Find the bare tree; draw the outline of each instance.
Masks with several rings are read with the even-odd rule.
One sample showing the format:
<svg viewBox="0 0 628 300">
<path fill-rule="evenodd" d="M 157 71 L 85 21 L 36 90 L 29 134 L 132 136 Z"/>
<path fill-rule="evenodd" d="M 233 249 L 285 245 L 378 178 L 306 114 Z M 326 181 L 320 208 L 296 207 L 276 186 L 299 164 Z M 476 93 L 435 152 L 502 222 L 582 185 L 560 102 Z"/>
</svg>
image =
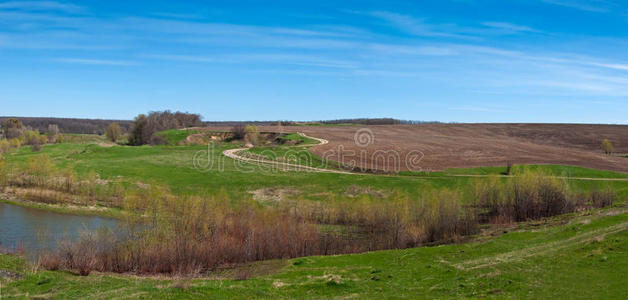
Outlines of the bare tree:
<svg viewBox="0 0 628 300">
<path fill-rule="evenodd" d="M 58 125 L 54 124 L 49 124 L 47 134 L 48 132 L 48 139 L 50 143 L 54 143 L 56 140 L 59 133 L 59 129 Z"/>
<path fill-rule="evenodd" d="M 22 122 L 19 120 L 14 118 L 10 118 L 3 121 L 2 122 L 2 129 L 6 138 L 8 139 L 15 138 L 21 136 L 24 130 L 24 126 Z"/>
<path fill-rule="evenodd" d="M 246 126 L 243 124 L 237 124 L 233 126 L 231 130 L 234 139 L 242 139 L 245 137 L 246 133 Z"/>
</svg>

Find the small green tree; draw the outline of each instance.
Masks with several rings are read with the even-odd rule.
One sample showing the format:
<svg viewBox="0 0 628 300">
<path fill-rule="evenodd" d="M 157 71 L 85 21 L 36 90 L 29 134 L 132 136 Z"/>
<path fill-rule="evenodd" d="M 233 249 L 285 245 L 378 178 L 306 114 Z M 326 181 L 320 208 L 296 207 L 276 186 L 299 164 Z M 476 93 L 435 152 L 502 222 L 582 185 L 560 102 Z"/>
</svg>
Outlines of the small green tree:
<svg viewBox="0 0 628 300">
<path fill-rule="evenodd" d="M 36 155 L 27 159 L 26 163 L 27 167 L 27 174 L 33 176 L 34 183 L 40 186 L 44 185 L 48 177 L 51 176 L 54 171 L 54 166 L 49 156 L 47 155 Z"/>
<path fill-rule="evenodd" d="M 260 136 L 258 128 L 254 125 L 250 125 L 245 127 L 245 131 L 246 133 L 244 137 L 245 142 L 253 145 L 256 146 L 260 144 Z"/>
<path fill-rule="evenodd" d="M 20 139 L 16 138 L 13 138 L 8 141 L 11 148 L 15 148 L 16 149 L 20 147 L 22 143 L 21 143 Z"/>
<path fill-rule="evenodd" d="M 111 123 L 110 123 L 106 129 L 106 138 L 112 142 L 115 142 L 120 138 L 121 134 L 121 130 L 120 126 L 117 123 L 113 122 Z"/>
<path fill-rule="evenodd" d="M 68 164 L 65 168 L 61 170 L 61 175 L 65 182 L 64 183 L 64 188 L 66 192 L 71 193 L 73 188 L 74 182 L 76 178 L 75 172 L 74 172 L 73 168 L 69 165 Z"/>
<path fill-rule="evenodd" d="M 609 155 L 613 153 L 614 152 L 614 148 L 612 144 L 609 139 L 604 139 L 602 142 L 602 149 L 605 153 L 605 154 Z"/>
<path fill-rule="evenodd" d="M 24 144 L 29 145 L 37 145 L 41 144 L 41 140 L 39 131 L 35 130 L 28 130 L 24 132 Z"/>
</svg>

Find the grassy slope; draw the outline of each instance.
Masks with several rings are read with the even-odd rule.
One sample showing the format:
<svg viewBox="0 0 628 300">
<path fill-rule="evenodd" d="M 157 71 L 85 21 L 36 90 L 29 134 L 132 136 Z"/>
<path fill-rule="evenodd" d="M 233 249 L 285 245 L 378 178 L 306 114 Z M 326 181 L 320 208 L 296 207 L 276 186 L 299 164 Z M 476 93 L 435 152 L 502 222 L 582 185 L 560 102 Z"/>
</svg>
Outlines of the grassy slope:
<svg viewBox="0 0 628 300">
<path fill-rule="evenodd" d="M 22 280 L 2 284 L 2 296 L 12 295 L 24 298 L 40 295 L 62 298 L 167 297 L 299 298 L 356 297 L 360 298 L 428 296 L 438 298 L 487 296 L 492 297 L 543 298 L 553 297 L 572 298 L 611 297 L 628 293 L 623 276 L 628 270 L 628 234 L 624 225 L 628 220 L 628 214 L 582 216 L 567 225 L 555 227 L 533 226 L 497 237 L 481 237 L 484 242 L 327 257 L 311 257 L 284 261 L 262 262 L 253 267 L 254 273 L 266 274 L 270 268 L 273 272 L 244 281 L 224 280 L 161 280 L 114 275 L 79 277 L 66 272 L 30 271 L 20 259 L 0 255 L 0 269 L 17 271 L 27 276 Z M 504 168 L 484 168 L 464 170 L 452 170 L 427 176 L 365 176 L 290 172 L 248 173 L 239 171 L 236 162 L 223 158 L 224 170 L 198 171 L 192 165 L 194 154 L 208 150 L 204 146 L 104 147 L 93 144 L 61 144 L 45 146 L 41 153 L 49 154 L 58 166 L 70 165 L 82 176 L 93 170 L 106 179 L 121 180 L 132 183 L 137 181 L 169 185 L 175 192 L 194 193 L 213 193 L 225 188 L 234 197 L 248 196 L 247 191 L 262 187 L 283 186 L 301 189 L 306 198 L 325 200 L 330 192 L 342 193 L 348 185 L 360 185 L 382 190 L 399 189 L 418 194 L 425 186 L 442 187 L 464 187 L 470 179 L 445 176 L 457 174 L 494 174 L 502 172 Z M 626 174 L 560 166 L 537 166 L 558 175 L 585 177 L 626 177 Z M 619 192 L 622 200 L 628 196 L 628 182 L 573 181 L 580 188 L 589 188 L 595 185 L 609 184 Z M 8 156 L 9 164 L 24 164 L 27 158 L 39 154 L 24 148 Z M 226 144 L 210 151 L 217 159 L 223 150 L 237 146 Z M 454 267 L 464 262 L 481 268 L 467 269 Z M 499 260 L 503 263 L 485 267 L 480 265 Z M 590 224 L 580 224 L 584 220 L 591 220 Z"/>
<path fill-rule="evenodd" d="M 318 144 L 318 141 L 300 135 L 296 133 L 288 133 L 280 137 L 281 140 L 286 141 L 292 141 L 301 145 L 314 145 Z"/>
<path fill-rule="evenodd" d="M 158 133 L 159 136 L 163 138 L 166 143 L 172 145 L 177 145 L 181 142 L 185 140 L 188 136 L 192 134 L 199 133 L 199 131 L 197 130 L 180 130 L 172 129 L 174 130 L 169 130 L 163 131 Z"/>
<path fill-rule="evenodd" d="M 38 296 L 61 298 L 109 299 L 114 298 L 297 298 L 457 298 L 485 296 L 489 298 L 560 298 L 569 299 L 614 298 L 628 293 L 624 274 L 628 273 L 628 212 L 612 215 L 606 210 L 570 219 L 564 217 L 523 225 L 518 228 L 508 228 L 511 232 L 496 237 L 486 234 L 473 243 L 376 252 L 353 255 L 299 258 L 286 261 L 263 262 L 247 268 L 263 275 L 240 281 L 225 279 L 163 279 L 159 280 L 117 275 L 96 275 L 81 277 L 65 272 L 38 271 L 32 272 L 18 259 L 8 256 L 0 256 L 0 268 L 26 274 L 23 279 L 11 282 L 3 281 L 2 288 L 3 296 L 15 296 L 19 298 Z"/>
<path fill-rule="evenodd" d="M 259 168 L 246 164 L 242 164 L 221 155 L 222 151 L 236 146 L 227 144 L 210 150 L 212 157 L 217 159 L 213 169 L 208 171 L 200 171 L 194 168 L 193 161 L 195 153 L 207 158 L 207 146 L 154 146 L 131 147 L 125 146 L 103 147 L 96 145 L 72 144 L 46 145 L 40 153 L 34 153 L 25 147 L 7 157 L 8 164 L 23 165 L 28 157 L 40 154 L 49 154 L 56 165 L 62 167 L 70 164 L 82 176 L 91 171 L 97 172 L 103 179 L 122 180 L 134 183 L 138 181 L 166 185 L 176 192 L 201 194 L 206 193 L 214 193 L 225 187 L 230 195 L 236 197 L 248 196 L 247 191 L 270 186 L 299 188 L 306 194 L 313 195 L 323 192 L 334 192 L 343 193 L 347 185 L 364 185 L 378 189 L 387 190 L 396 188 L 413 192 L 427 185 L 439 186 L 452 186 L 462 180 L 435 178 L 437 179 L 390 177 L 384 177 L 275 171 L 271 172 L 261 172 Z"/>
<path fill-rule="evenodd" d="M 137 147 L 123 146 L 103 147 L 96 144 L 58 144 L 44 146 L 42 152 L 34 153 L 27 146 L 14 153 L 7 155 L 7 163 L 17 165 L 23 165 L 28 157 L 40 154 L 49 154 L 58 167 L 72 166 L 81 177 L 93 171 L 98 173 L 102 179 L 119 180 L 131 183 L 142 182 L 169 186 L 176 193 L 198 194 L 215 193 L 223 189 L 235 199 L 249 196 L 249 191 L 265 187 L 287 187 L 299 189 L 305 199 L 318 200 L 327 199 L 331 193 L 342 194 L 349 185 L 365 186 L 381 191 L 401 190 L 413 195 L 419 194 L 423 189 L 429 186 L 437 188 L 464 188 L 470 180 L 482 180 L 447 176 L 455 174 L 498 174 L 505 168 L 484 168 L 461 170 L 450 170 L 440 173 L 432 173 L 415 176 L 352 175 L 271 170 L 267 167 L 263 169 L 229 159 L 221 154 L 223 150 L 236 147 L 238 145 L 224 144 L 210 149 L 211 156 L 215 162 L 213 169 L 200 171 L 194 168 L 194 155 L 200 155 L 202 162 L 207 161 L 208 146 L 145 146 Z M 628 177 L 626 174 L 573 167 L 557 166 L 537 166 L 558 175 L 566 174 L 576 177 Z M 574 186 L 580 188 L 590 188 L 594 186 L 607 185 L 618 191 L 621 197 L 628 197 L 628 182 L 581 181 L 573 181 Z M 277 150 L 279 154 L 289 151 L 285 147 Z"/>
</svg>

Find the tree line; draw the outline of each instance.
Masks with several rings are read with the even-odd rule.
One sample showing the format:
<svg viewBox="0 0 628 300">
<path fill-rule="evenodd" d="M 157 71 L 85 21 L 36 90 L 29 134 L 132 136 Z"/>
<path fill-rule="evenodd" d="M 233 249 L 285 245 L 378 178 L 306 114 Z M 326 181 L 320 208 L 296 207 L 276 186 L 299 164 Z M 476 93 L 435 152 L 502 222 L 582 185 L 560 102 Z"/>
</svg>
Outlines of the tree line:
<svg viewBox="0 0 628 300">
<path fill-rule="evenodd" d="M 0 154 L 7 153 L 11 149 L 16 149 L 23 145 L 30 145 L 34 151 L 39 151 L 43 144 L 58 142 L 57 141 L 60 131 L 58 125 L 49 123 L 45 134 L 41 134 L 40 131 L 24 125 L 20 120 L 13 118 L 3 120 L 0 124 Z"/>
<path fill-rule="evenodd" d="M 118 124 L 124 132 L 128 132 L 131 126 L 132 122 L 128 120 L 116 120 L 94 119 L 61 118 L 30 117 L 0 117 L 0 123 L 12 119 L 19 119 L 24 127 L 30 128 L 32 130 L 37 130 L 40 132 L 47 132 L 49 124 L 56 124 L 60 132 L 78 134 L 104 134 L 107 126 L 111 123 L 114 122 Z"/>
</svg>

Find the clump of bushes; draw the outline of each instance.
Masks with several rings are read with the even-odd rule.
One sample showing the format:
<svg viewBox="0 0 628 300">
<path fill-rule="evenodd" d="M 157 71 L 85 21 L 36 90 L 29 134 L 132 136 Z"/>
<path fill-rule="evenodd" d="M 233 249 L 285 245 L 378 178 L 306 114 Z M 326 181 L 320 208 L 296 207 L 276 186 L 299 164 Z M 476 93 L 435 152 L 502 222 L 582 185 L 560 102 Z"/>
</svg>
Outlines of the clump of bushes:
<svg viewBox="0 0 628 300">
<path fill-rule="evenodd" d="M 193 127 L 202 125 L 201 119 L 200 115 L 178 112 L 173 113 L 167 110 L 162 112 L 151 112 L 147 115 L 141 114 L 135 118 L 130 131 L 129 144 L 138 146 L 148 144 L 161 144 L 164 142 L 163 138 L 156 134 L 158 132 L 171 129 L 177 129 Z"/>
<path fill-rule="evenodd" d="M 233 136 L 233 139 L 238 140 L 242 139 L 245 137 L 246 131 L 246 127 L 244 124 L 238 123 L 232 127 L 231 132 Z"/>
<path fill-rule="evenodd" d="M 531 220 L 568 213 L 587 208 L 588 204 L 597 207 L 604 207 L 612 204 L 617 194 L 609 189 L 603 190 L 593 190 L 588 197 L 571 191 L 569 185 L 566 180 L 551 176 L 540 171 L 523 170 L 506 179 L 495 177 L 483 181 L 479 181 L 475 184 L 472 196 L 476 207 L 482 210 L 480 214 L 481 221 L 488 222 L 517 222 Z"/>
<path fill-rule="evenodd" d="M 459 193 L 447 190 L 429 191 L 417 199 L 411 199 L 407 195 L 398 192 L 384 199 L 366 196 L 357 199 L 339 198 L 326 203 L 320 203 L 299 208 L 299 213 L 304 214 L 318 224 L 341 225 L 356 228 L 355 233 L 362 236 L 367 243 L 364 250 L 375 250 L 413 247 L 427 243 L 448 240 L 456 240 L 463 236 L 475 233 L 478 228 L 474 216 L 465 209 L 460 201 Z"/>
<path fill-rule="evenodd" d="M 615 202 L 617 196 L 615 192 L 610 189 L 607 187 L 603 189 L 597 189 L 593 190 L 589 193 L 587 202 L 591 205 L 596 208 L 601 208 L 605 207 L 610 206 Z"/>
<path fill-rule="evenodd" d="M 239 123 L 231 127 L 231 135 L 230 140 L 243 140 L 245 144 L 249 144 L 255 146 L 256 146 L 262 143 L 263 139 L 261 135 L 257 126 L 253 125 L 246 125 Z"/>
<path fill-rule="evenodd" d="M 21 147 L 22 143 L 18 138 L 13 138 L 8 140 L 10 148 L 15 149 Z"/>
<path fill-rule="evenodd" d="M 42 154 L 29 157 L 23 167 L 13 169 L 9 173 L 9 168 L 5 165 L 0 175 L 4 174 L 4 185 L 12 187 L 11 192 L 27 200 L 52 204 L 69 204 L 88 205 L 99 204 L 114 207 L 122 207 L 122 199 L 127 189 L 119 182 L 109 182 L 100 180 L 97 174 L 92 172 L 87 175 L 85 180 L 79 180 L 70 165 L 59 170 L 54 164 L 48 155 Z"/>
<path fill-rule="evenodd" d="M 20 120 L 14 118 L 10 118 L 5 120 L 1 123 L 2 130 L 6 139 L 18 138 L 19 137 L 23 134 L 24 129 L 24 125 L 23 124 Z"/>
<path fill-rule="evenodd" d="M 5 153 L 12 149 L 18 148 L 22 145 L 28 145 L 32 146 L 33 151 L 40 151 L 42 145 L 55 142 L 59 132 L 58 126 L 54 124 L 49 124 L 47 135 L 43 135 L 37 130 L 29 130 L 30 127 L 25 127 L 20 120 L 14 118 L 10 118 L 2 121 L 2 135 L 5 139 L 0 139 L 0 153 Z"/>
<path fill-rule="evenodd" d="M 8 141 L 9 140 L 3 139 L 1 140 L 0 141 L 0 154 L 3 154 L 9 152 L 10 148 L 10 145 Z"/>
<path fill-rule="evenodd" d="M 110 141 L 115 143 L 121 136 L 122 132 L 121 128 L 118 123 L 112 122 L 107 127 L 105 132 L 106 138 Z"/>
</svg>

